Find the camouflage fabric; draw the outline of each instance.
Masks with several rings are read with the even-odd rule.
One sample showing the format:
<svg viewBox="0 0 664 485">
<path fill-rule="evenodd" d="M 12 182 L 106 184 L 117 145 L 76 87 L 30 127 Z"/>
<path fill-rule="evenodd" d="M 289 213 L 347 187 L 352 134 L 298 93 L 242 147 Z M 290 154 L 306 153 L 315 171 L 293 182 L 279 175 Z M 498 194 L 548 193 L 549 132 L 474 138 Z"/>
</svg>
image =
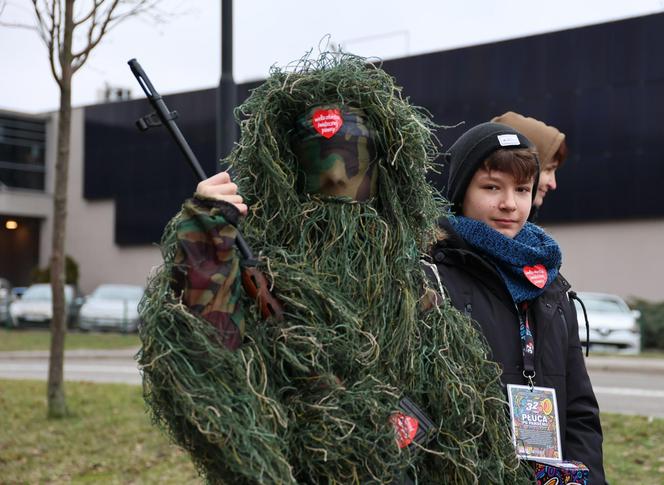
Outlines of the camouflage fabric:
<svg viewBox="0 0 664 485">
<path fill-rule="evenodd" d="M 177 280 L 176 288 L 182 291 L 182 301 L 193 312 L 212 324 L 218 331 L 219 337 L 225 346 L 233 351 L 241 344 L 245 326 L 244 315 L 239 299 L 242 290 L 239 261 L 233 247 L 237 231 L 226 219 L 237 220 L 237 210 L 231 205 L 224 202 L 192 198 L 184 203 L 177 227 L 178 250 L 175 257 Z"/>
<path fill-rule="evenodd" d="M 374 133 L 367 124 L 364 113 L 360 109 L 346 108 L 334 104 L 314 106 L 297 120 L 297 125 L 293 139 L 293 147 L 299 162 L 299 171 L 298 184 L 300 193 L 315 194 L 339 197 L 349 197 L 356 201 L 365 201 L 375 194 L 377 185 L 376 156 Z"/>
</svg>

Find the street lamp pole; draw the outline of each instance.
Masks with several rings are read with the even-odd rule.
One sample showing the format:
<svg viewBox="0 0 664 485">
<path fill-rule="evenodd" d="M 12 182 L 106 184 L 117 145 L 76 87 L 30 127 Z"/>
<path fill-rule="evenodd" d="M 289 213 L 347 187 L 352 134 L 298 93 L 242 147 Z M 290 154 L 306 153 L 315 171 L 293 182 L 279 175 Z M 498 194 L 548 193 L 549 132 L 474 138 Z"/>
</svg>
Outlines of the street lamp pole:
<svg viewBox="0 0 664 485">
<path fill-rule="evenodd" d="M 233 111 L 237 103 L 237 94 L 236 87 L 233 77 L 233 17 L 232 10 L 233 0 L 221 0 L 221 74 L 217 97 L 217 133 L 216 142 L 218 157 L 223 159 L 231 152 L 237 137 L 237 129 L 233 117 Z"/>
</svg>

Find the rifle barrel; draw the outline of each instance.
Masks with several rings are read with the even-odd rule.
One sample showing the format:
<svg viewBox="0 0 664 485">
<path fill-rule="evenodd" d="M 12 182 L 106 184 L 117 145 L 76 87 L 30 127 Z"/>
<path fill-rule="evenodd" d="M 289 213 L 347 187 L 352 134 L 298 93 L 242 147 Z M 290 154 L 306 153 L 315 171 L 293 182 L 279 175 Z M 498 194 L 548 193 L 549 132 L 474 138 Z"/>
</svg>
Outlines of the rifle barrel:
<svg viewBox="0 0 664 485">
<path fill-rule="evenodd" d="M 200 182 L 208 178 L 194 153 L 187 142 L 174 120 L 174 113 L 170 112 L 162 98 L 156 90 L 142 67 L 135 58 L 128 61 L 129 66 L 154 109 L 161 122 L 166 126 Z M 235 243 L 243 258 L 248 262 L 254 261 L 253 253 L 241 234 L 238 229 Z"/>
<path fill-rule="evenodd" d="M 174 120 L 174 114 L 169 111 L 163 99 L 156 90 L 146 74 L 136 59 L 131 59 L 128 63 L 131 69 L 145 93 L 148 99 L 154 108 L 156 113 L 163 125 L 167 127 L 198 179 L 202 181 L 207 177 L 198 160 Z"/>
</svg>

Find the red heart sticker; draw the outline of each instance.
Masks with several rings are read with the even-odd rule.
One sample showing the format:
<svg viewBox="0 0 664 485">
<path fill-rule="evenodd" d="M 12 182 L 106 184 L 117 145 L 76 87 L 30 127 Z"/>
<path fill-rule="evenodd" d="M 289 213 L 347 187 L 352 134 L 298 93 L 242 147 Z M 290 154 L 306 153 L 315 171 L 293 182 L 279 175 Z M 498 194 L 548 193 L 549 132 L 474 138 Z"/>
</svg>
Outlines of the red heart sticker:
<svg viewBox="0 0 664 485">
<path fill-rule="evenodd" d="M 397 437 L 397 443 L 400 448 L 404 448 L 410 444 L 414 439 L 419 427 L 419 421 L 413 417 L 400 413 L 395 413 L 390 417 L 390 421 L 393 425 L 395 429 Z"/>
<path fill-rule="evenodd" d="M 541 264 L 538 264 L 534 266 L 526 266 L 523 268 L 523 272 L 527 279 L 534 285 L 539 288 L 543 288 L 545 286 L 548 279 L 547 269 Z"/>
<path fill-rule="evenodd" d="M 312 118 L 312 125 L 319 134 L 328 139 L 335 135 L 339 130 L 343 124 L 343 119 L 341 115 L 341 111 L 338 109 L 322 109 L 314 111 Z"/>
</svg>

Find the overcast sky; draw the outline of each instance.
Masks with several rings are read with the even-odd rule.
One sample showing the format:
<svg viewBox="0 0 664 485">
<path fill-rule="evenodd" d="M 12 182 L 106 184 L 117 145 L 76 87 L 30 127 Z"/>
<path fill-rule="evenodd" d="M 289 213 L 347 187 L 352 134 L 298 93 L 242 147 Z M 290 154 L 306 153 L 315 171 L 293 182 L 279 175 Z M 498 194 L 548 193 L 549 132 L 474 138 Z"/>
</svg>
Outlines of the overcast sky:
<svg viewBox="0 0 664 485">
<path fill-rule="evenodd" d="M 284 65 L 300 57 L 311 48 L 316 49 L 328 33 L 331 41 L 356 54 L 388 59 L 581 26 L 664 11 L 664 0 L 558 0 L 554 2 L 531 0 L 344 0 L 325 1 L 266 0 L 242 0 L 234 2 L 234 77 L 237 82 L 264 78 L 272 64 Z M 73 104 L 79 106 L 98 102 L 98 92 L 107 83 L 115 87 L 131 88 L 135 98 L 143 95 L 125 62 L 137 57 L 161 94 L 208 88 L 217 85 L 220 74 L 220 0 L 162 0 L 162 10 L 174 13 L 168 23 L 156 25 L 140 19 L 131 19 L 110 32 L 74 79 Z M 58 92 L 49 70 L 45 47 L 35 32 L 0 26 L 0 109 L 31 113 L 57 109 Z M 31 1 L 26 0 L 5 0 L 7 4 L 0 21 L 32 23 Z"/>
</svg>

